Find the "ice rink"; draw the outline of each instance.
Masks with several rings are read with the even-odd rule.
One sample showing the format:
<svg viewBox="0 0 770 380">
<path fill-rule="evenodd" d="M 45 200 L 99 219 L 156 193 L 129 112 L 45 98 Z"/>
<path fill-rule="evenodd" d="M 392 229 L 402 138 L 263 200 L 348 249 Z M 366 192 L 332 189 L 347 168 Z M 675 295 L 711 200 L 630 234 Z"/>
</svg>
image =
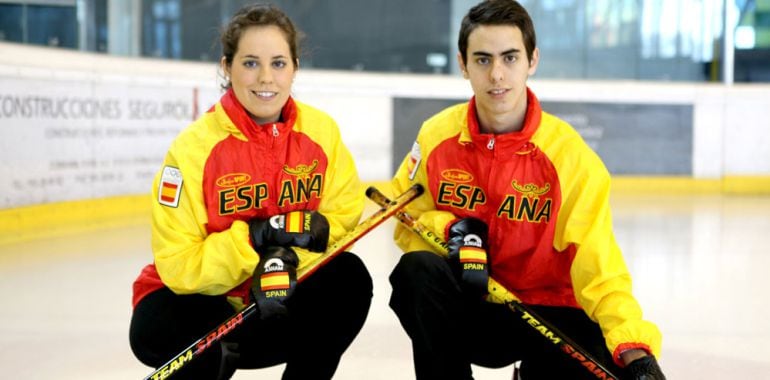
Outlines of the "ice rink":
<svg viewBox="0 0 770 380">
<path fill-rule="evenodd" d="M 770 283 L 770 197 L 713 195 L 613 195 L 615 233 L 634 279 L 634 290 L 649 319 L 656 322 L 663 332 L 663 354 L 660 362 L 669 379 L 770 379 L 770 323 L 766 322 L 770 311 L 767 293 Z M 0 366 L 3 379 L 92 379 L 111 380 L 141 379 L 152 371 L 135 360 L 128 346 L 128 327 L 131 310 L 131 284 L 140 269 L 151 260 L 148 220 L 137 220 L 122 225 L 59 237 L 0 246 Z M 376 282 L 372 308 L 363 330 L 342 359 L 335 380 L 414 379 L 409 342 L 386 303 L 391 289 L 386 279 L 399 254 L 391 240 L 392 220 L 363 238 L 353 249 L 365 260 Z M 237 372 L 235 379 L 280 379 L 280 366 L 263 370 Z M 510 379 L 511 367 L 495 370 L 473 367 L 476 380 Z M 366 216 L 375 210 L 369 207 Z"/>
</svg>

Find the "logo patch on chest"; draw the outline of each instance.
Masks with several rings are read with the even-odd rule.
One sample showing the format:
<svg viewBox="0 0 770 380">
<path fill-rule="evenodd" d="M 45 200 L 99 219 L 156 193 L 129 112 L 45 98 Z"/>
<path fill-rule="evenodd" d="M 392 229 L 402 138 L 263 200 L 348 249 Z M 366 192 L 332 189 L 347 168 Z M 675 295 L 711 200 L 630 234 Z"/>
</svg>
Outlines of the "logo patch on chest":
<svg viewBox="0 0 770 380">
<path fill-rule="evenodd" d="M 532 197 L 537 197 L 546 193 L 550 190 L 550 184 L 545 182 L 544 186 L 540 187 L 532 183 L 527 184 L 523 185 L 519 185 L 517 181 L 513 179 L 511 185 L 514 189 L 520 193 L 525 196 Z"/>
<path fill-rule="evenodd" d="M 244 173 L 231 173 L 219 177 L 216 181 L 216 185 L 223 188 L 236 187 L 248 183 L 251 179 L 251 175 Z"/>
<path fill-rule="evenodd" d="M 299 177 L 307 177 L 311 173 L 315 171 L 319 164 L 318 160 L 313 160 L 312 164 L 308 165 L 304 164 L 298 164 L 297 166 L 293 167 L 286 165 L 283 166 L 283 171 L 287 174 Z"/>
<path fill-rule="evenodd" d="M 459 169 L 448 169 L 441 172 L 442 177 L 448 181 L 456 183 L 468 183 L 474 180 L 473 175 L 466 171 Z"/>
</svg>

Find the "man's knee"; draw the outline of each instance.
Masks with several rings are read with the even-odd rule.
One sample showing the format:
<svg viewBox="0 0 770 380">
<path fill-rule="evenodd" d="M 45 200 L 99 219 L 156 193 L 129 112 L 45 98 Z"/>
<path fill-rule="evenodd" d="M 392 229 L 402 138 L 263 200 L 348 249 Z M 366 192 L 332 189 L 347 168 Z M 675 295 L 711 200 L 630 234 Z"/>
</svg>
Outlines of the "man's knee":
<svg viewBox="0 0 770 380">
<path fill-rule="evenodd" d="M 399 261 L 390 276 L 390 281 L 394 288 L 401 286 L 411 287 L 426 282 L 433 282 L 437 277 L 446 276 L 450 271 L 445 259 L 433 253 L 426 251 L 414 251 L 402 255 Z"/>
</svg>

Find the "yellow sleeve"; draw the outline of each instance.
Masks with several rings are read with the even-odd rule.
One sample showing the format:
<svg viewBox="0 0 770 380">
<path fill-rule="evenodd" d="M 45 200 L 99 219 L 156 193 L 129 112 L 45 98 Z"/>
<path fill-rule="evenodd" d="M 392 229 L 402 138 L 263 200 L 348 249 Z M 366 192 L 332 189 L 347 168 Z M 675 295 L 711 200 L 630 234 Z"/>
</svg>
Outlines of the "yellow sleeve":
<svg viewBox="0 0 770 380">
<path fill-rule="evenodd" d="M 152 225 L 151 234 L 155 265 L 164 284 L 177 294 L 194 294 L 221 295 L 251 277 L 259 258 L 250 245 L 247 223 L 240 221 L 234 222 L 230 228 L 221 232 L 208 234 L 206 230 L 207 219 L 201 184 L 203 164 L 208 153 L 204 137 L 189 138 L 189 133 L 177 138 L 167 154 L 162 168 L 155 178 L 153 188 Z M 178 192 L 169 191 L 169 186 L 163 187 L 169 180 L 168 173 L 179 175 Z"/>
<path fill-rule="evenodd" d="M 558 249 L 565 249 L 569 243 L 576 247 L 576 255 L 571 268 L 571 276 L 576 299 L 591 319 L 600 324 L 609 350 L 617 361 L 621 351 L 627 348 L 643 348 L 656 356 L 660 355 L 662 336 L 655 324 L 642 319 L 642 310 L 632 293 L 632 282 L 621 252 L 613 236 L 611 213 L 609 204 L 610 186 L 610 176 L 597 157 L 591 156 L 581 164 L 588 166 L 587 172 L 570 174 L 564 186 L 568 190 L 559 217 L 555 243 Z"/>
<path fill-rule="evenodd" d="M 391 182 L 392 191 L 394 195 L 401 194 L 414 184 L 419 183 L 424 187 L 425 192 L 406 206 L 405 211 L 418 220 L 421 224 L 444 240 L 446 227 L 457 218 L 451 212 L 436 210 L 434 201 L 428 185 L 425 163 L 422 159 L 424 153 L 421 149 L 421 139 L 419 135 L 417 140 L 414 144 L 411 151 L 404 159 Z M 424 241 L 420 236 L 401 224 L 395 226 L 394 239 L 403 252 L 409 252 L 421 250 L 430 251 L 436 251 L 432 246 Z"/>
</svg>

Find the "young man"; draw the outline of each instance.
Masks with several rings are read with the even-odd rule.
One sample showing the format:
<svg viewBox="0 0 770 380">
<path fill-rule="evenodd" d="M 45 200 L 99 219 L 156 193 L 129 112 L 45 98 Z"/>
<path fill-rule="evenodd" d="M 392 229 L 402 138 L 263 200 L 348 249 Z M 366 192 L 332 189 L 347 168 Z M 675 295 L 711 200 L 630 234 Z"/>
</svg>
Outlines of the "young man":
<svg viewBox="0 0 770 380">
<path fill-rule="evenodd" d="M 526 81 L 537 69 L 539 57 L 533 24 L 526 10 L 513 0 L 489 0 L 474 6 L 463 20 L 459 36 L 459 65 L 464 77 L 469 80 L 475 96 L 469 102 L 448 108 L 424 122 L 413 148 L 392 180 L 396 194 L 414 183 L 423 183 L 427 193 L 407 207 L 413 217 L 449 242 L 449 260 L 436 256 L 421 238 L 404 227 L 396 227 L 395 240 L 405 253 L 389 278 L 393 287 L 390 304 L 412 341 L 417 379 L 472 379 L 471 364 L 500 368 L 520 360 L 522 379 L 596 379 L 579 362 L 567 356 L 504 305 L 485 302 L 489 274 L 614 373 L 629 379 L 665 379 L 654 357 L 660 354 L 661 334 L 655 325 L 642 319 L 641 309 L 631 292 L 631 279 L 612 232 L 609 204 L 610 175 L 599 158 L 567 123 L 543 111 L 535 95 L 527 88 Z M 467 250 L 474 251 L 475 265 L 460 265 Z"/>
</svg>

